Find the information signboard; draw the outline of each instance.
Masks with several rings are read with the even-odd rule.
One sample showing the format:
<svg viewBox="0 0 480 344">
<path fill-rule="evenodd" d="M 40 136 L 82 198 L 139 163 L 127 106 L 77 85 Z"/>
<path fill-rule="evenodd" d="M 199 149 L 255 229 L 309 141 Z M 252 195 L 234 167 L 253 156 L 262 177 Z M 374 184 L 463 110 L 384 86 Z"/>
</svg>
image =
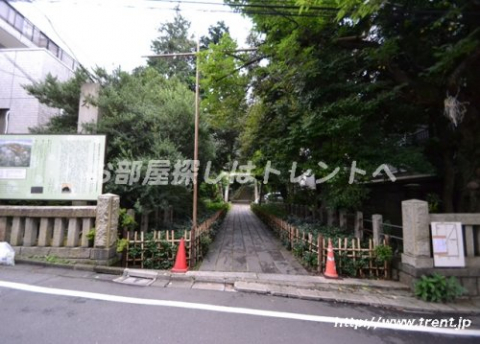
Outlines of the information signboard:
<svg viewBox="0 0 480 344">
<path fill-rule="evenodd" d="M 96 200 L 102 192 L 103 172 L 106 139 L 105 135 L 0 135 L 0 199 L 11 199 L 60 200 Z"/>
<path fill-rule="evenodd" d="M 462 228 L 462 224 L 459 222 L 431 222 L 432 243 L 434 258 L 434 265 L 437 267 L 464 267 L 465 265 L 464 245 Z"/>
</svg>

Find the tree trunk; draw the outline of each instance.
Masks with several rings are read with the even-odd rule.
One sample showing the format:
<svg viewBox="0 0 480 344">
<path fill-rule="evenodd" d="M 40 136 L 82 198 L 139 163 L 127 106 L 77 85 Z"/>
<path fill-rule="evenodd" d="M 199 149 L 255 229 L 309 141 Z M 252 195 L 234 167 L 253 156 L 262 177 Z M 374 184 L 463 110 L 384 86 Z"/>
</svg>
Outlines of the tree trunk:
<svg viewBox="0 0 480 344">
<path fill-rule="evenodd" d="M 443 200 L 444 212 L 449 213 L 454 212 L 454 208 L 453 201 L 455 185 L 455 172 L 454 165 L 453 152 L 447 149 L 443 151 L 444 174 L 443 179 Z"/>
</svg>

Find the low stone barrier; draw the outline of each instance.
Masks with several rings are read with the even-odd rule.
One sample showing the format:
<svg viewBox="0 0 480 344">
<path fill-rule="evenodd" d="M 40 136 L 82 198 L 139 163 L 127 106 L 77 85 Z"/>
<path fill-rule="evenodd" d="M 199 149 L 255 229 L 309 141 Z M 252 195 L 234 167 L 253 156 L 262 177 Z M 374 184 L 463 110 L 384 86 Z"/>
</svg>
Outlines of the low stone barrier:
<svg viewBox="0 0 480 344">
<path fill-rule="evenodd" d="M 420 200 L 407 200 L 402 202 L 403 233 L 404 243 L 404 250 L 401 263 L 399 267 L 400 273 L 400 281 L 408 285 L 413 289 L 416 281 L 424 275 L 429 275 L 434 273 L 438 273 L 447 277 L 456 277 L 467 291 L 469 296 L 480 296 L 480 213 L 474 213 L 430 214 L 429 209 L 428 202 Z M 432 249 L 432 235 L 430 226 L 431 222 L 461 222 L 464 239 L 459 245 L 464 245 L 465 267 L 435 267 Z M 449 240 L 455 240 L 455 237 Z"/>
<path fill-rule="evenodd" d="M 119 207 L 119 196 L 111 194 L 100 195 L 96 206 L 0 206 L 0 241 L 9 242 L 15 250 L 17 257 L 22 258 L 49 258 L 53 260 L 58 258 L 70 262 L 79 262 L 102 265 L 111 265 L 116 259 L 116 247 Z M 93 229 L 95 230 L 94 240 L 90 245 L 88 233 Z"/>
</svg>

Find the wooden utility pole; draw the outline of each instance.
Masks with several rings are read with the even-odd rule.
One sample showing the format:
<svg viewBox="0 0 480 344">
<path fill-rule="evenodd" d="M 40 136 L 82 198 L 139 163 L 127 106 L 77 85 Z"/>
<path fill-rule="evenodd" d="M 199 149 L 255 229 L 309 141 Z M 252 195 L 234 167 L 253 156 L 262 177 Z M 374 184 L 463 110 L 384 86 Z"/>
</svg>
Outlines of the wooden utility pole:
<svg viewBox="0 0 480 344">
<path fill-rule="evenodd" d="M 195 262 L 196 252 L 195 253 L 196 232 L 197 224 L 198 202 L 198 168 L 199 170 L 198 162 L 199 118 L 200 101 L 199 88 L 200 90 L 199 81 L 200 76 L 199 65 L 199 57 L 200 47 L 199 40 L 197 40 L 196 53 L 181 53 L 161 54 L 142 56 L 146 58 L 166 58 L 187 57 L 196 56 L 196 73 L 195 96 L 195 118 L 194 141 L 194 160 L 193 183 L 193 206 L 192 221 L 191 238 L 190 242 L 191 248 L 190 266 L 194 266 Z"/>
<path fill-rule="evenodd" d="M 200 95 L 199 92 L 199 77 L 200 73 L 199 68 L 199 51 L 200 49 L 199 40 L 197 40 L 196 63 L 196 75 L 195 98 L 195 122 L 194 149 L 194 160 L 193 183 L 193 212 L 192 217 L 191 246 L 191 251 L 192 255 L 191 259 L 191 264 L 192 268 L 196 261 L 196 237 L 197 219 L 198 197 L 198 175 L 199 163 L 198 158 L 199 124 Z"/>
</svg>

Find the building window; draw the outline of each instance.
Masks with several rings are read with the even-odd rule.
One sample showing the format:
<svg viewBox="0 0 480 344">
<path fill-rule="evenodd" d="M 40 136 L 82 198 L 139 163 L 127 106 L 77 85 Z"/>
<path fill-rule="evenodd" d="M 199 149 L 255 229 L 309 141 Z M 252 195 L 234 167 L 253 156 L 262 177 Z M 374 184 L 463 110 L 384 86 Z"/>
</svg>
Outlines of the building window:
<svg viewBox="0 0 480 344">
<path fill-rule="evenodd" d="M 8 122 L 8 109 L 0 109 L 0 134 L 6 134 L 7 132 L 8 126 L 7 128 Z"/>
</svg>

